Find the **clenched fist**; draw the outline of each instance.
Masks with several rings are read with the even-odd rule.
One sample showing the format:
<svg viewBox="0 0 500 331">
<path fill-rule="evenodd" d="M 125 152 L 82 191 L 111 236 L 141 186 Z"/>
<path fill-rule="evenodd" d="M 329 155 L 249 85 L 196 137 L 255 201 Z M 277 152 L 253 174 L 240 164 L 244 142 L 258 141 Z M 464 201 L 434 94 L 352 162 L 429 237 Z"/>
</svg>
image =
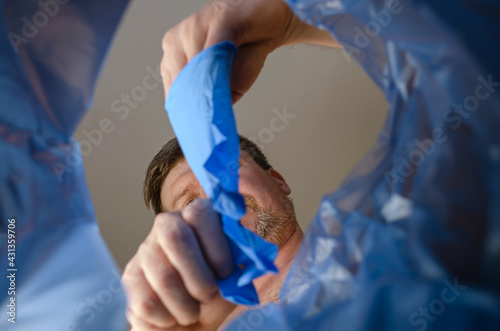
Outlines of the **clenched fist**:
<svg viewBox="0 0 500 331">
<path fill-rule="evenodd" d="M 151 231 L 127 266 L 122 279 L 127 295 L 129 308 L 127 316 L 134 330 L 216 330 L 236 306 L 224 300 L 220 295 L 216 279 L 228 276 L 232 271 L 233 266 L 231 252 L 226 238 L 222 230 L 220 217 L 212 210 L 208 199 L 197 199 L 184 208 L 176 212 L 157 214 Z"/>
<path fill-rule="evenodd" d="M 261 70 L 268 54 L 280 46 L 301 43 L 313 43 L 339 47 L 338 43 L 325 31 L 320 30 L 301 21 L 296 17 L 284 1 L 280 0 L 213 0 L 170 30 L 165 35 L 162 42 L 164 53 L 161 65 L 165 93 L 166 97 L 173 81 L 185 65 L 202 50 L 225 40 L 232 41 L 238 48 L 238 56 L 233 71 L 232 88 L 233 102 L 237 101 L 253 84 Z"/>
</svg>

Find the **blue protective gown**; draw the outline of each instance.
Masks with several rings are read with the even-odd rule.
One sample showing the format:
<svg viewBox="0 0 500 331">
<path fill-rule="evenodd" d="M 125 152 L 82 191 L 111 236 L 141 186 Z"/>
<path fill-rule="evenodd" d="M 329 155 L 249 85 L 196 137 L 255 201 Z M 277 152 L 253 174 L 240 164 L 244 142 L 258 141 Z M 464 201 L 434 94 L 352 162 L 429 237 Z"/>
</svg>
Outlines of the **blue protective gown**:
<svg viewBox="0 0 500 331">
<path fill-rule="evenodd" d="M 289 5 L 300 18 L 330 32 L 342 45 L 347 56 L 358 62 L 383 91 L 390 105 L 388 117 L 376 143 L 336 191 L 323 197 L 280 293 L 281 303 L 248 312 L 229 326 L 229 330 L 498 330 L 500 326 L 500 64 L 500 2 L 491 0 L 473 1 L 349 0 L 288 0 Z"/>
<path fill-rule="evenodd" d="M 324 197 L 281 292 L 281 303 L 246 313 L 230 326 L 230 330 L 357 330 L 496 329 L 500 323 L 500 205 L 496 202 L 500 196 L 499 71 L 498 57 L 499 1 L 483 0 L 474 2 L 387 0 L 288 1 L 299 17 L 328 30 L 343 44 L 346 53 L 360 63 L 384 92 L 390 104 L 389 116 L 376 144 L 337 191 Z M 77 143 L 70 138 L 90 102 L 97 73 L 110 40 L 127 1 L 45 1 L 43 9 L 36 1 L 0 0 L 0 152 L 2 163 L 0 170 L 0 277 L 2 306 L 10 301 L 8 275 L 15 273 L 18 322 L 15 326 L 0 318 L 0 329 L 39 330 L 120 330 L 124 328 L 124 299 L 115 266 L 97 230 Z M 16 250 L 14 272 L 8 272 L 7 229 L 15 218 Z"/>
<path fill-rule="evenodd" d="M 127 4 L 126 0 L 97 1 L 93 0 L 47 0 L 41 1 L 0 0 L 0 261 L 0 297 L 1 307 L 0 330 L 46 331 L 67 330 L 124 330 L 126 326 L 125 315 L 125 298 L 117 268 L 98 230 L 92 203 L 85 179 L 82 159 L 78 143 L 70 137 L 90 105 L 97 76 L 115 29 Z M 15 260 L 8 248 L 8 229 L 15 231 Z M 12 309 L 11 298 L 15 298 L 15 310 Z M 12 282 L 15 293 L 9 294 Z"/>
</svg>

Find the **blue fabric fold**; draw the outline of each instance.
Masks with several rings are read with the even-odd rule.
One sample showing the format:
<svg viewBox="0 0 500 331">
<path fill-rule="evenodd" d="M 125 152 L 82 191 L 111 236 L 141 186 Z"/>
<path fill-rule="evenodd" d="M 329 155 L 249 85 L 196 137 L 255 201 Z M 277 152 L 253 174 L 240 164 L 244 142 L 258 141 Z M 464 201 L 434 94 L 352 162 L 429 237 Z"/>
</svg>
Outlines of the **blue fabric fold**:
<svg viewBox="0 0 500 331">
<path fill-rule="evenodd" d="M 129 0 L 111 0 L 104 3 L 99 0 L 46 1 L 32 0 L 0 0 L 0 274 L 0 304 L 3 308 L 0 320 L 0 330 L 123 330 L 127 327 L 125 294 L 121 286 L 119 269 L 100 234 L 85 176 L 82 152 L 77 141 L 70 137 L 91 104 L 96 81 L 120 19 Z M 15 260 L 8 264 L 8 258 L 13 256 L 7 249 L 14 239 Z M 15 291 L 8 291 L 10 284 L 9 276 L 15 276 Z M 14 230 L 16 238 L 7 238 L 7 230 Z M 15 307 L 6 314 L 9 302 L 16 302 Z"/>
<path fill-rule="evenodd" d="M 239 221 L 245 214 L 245 201 L 238 191 L 238 175 L 240 146 L 232 107 L 230 79 L 232 70 L 237 54 L 237 48 L 233 43 L 225 41 L 202 51 L 185 66 L 171 86 L 165 105 L 171 123 L 187 162 L 206 193 L 212 201 L 213 209 L 221 215 L 223 230 L 229 240 L 234 262 L 234 272 L 228 277 L 217 282 L 224 298 L 236 304 L 255 305 L 260 303 L 252 280 L 268 272 L 278 272 L 273 262 L 278 252 L 278 247 L 264 240 L 241 225 Z"/>
<path fill-rule="evenodd" d="M 301 246 L 281 288 L 280 302 L 242 314 L 224 330 L 282 330 L 349 331 L 372 330 L 398 331 L 407 330 L 499 330 L 500 317 L 500 197 L 500 62 L 497 55 L 500 51 L 500 1 L 364 0 L 286 0 L 290 7 L 301 20 L 330 32 L 343 47 L 344 54 L 356 61 L 382 90 L 389 104 L 387 119 L 373 147 L 334 192 L 324 196 L 317 213 L 307 229 Z M 305 64 L 315 60 L 307 57 Z"/>
</svg>

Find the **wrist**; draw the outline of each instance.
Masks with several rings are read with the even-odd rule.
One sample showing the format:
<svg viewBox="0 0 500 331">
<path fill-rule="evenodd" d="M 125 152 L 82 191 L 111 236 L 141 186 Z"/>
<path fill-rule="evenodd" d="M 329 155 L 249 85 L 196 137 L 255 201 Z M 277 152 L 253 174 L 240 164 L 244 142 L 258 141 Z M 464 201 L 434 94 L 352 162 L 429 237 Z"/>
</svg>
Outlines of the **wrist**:
<svg viewBox="0 0 500 331">
<path fill-rule="evenodd" d="M 289 9 L 290 13 L 289 22 L 286 29 L 285 34 L 283 41 L 280 46 L 289 45 L 303 44 L 307 43 L 340 48 L 339 44 L 328 31 L 322 30 L 314 26 L 308 24 L 302 21 Z"/>
</svg>

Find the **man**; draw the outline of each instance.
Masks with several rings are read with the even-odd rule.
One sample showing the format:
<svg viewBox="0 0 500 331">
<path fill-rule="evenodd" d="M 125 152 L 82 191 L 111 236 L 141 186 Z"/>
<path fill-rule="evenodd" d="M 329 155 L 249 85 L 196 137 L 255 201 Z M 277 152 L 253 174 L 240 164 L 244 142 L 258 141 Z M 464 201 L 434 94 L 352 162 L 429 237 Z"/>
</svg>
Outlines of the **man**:
<svg viewBox="0 0 500 331">
<path fill-rule="evenodd" d="M 244 310 L 243 306 L 237 307 L 221 298 L 214 279 L 228 276 L 232 269 L 227 240 L 222 233 L 219 220 L 210 207 L 202 188 L 185 160 L 176 137 L 167 143 L 152 160 L 147 170 L 144 186 L 144 197 L 146 205 L 151 207 L 157 215 L 153 228 L 137 253 L 129 263 L 124 274 L 124 283 L 128 290 L 130 306 L 128 317 L 133 326 L 142 330 L 168 330 L 183 326 L 187 329 L 216 329 L 224 322 Z M 262 303 L 279 301 L 278 296 L 281 285 L 304 235 L 297 223 L 292 202 L 288 196 L 292 191 L 279 172 L 273 169 L 260 149 L 252 142 L 240 135 L 240 148 L 239 191 L 244 196 L 248 211 L 241 221 L 243 225 L 266 240 L 279 246 L 279 254 L 275 262 L 279 270 L 278 275 L 266 275 L 253 282 Z"/>
</svg>

